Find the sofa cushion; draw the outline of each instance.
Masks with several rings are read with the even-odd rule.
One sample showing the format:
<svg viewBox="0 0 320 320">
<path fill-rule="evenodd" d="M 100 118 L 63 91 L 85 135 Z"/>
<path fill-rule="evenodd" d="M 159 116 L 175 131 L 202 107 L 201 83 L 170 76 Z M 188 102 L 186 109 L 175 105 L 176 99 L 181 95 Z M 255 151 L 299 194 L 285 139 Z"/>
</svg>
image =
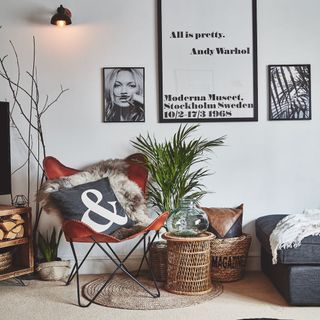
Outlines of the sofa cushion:
<svg viewBox="0 0 320 320">
<path fill-rule="evenodd" d="M 293 248 L 278 250 L 278 263 L 289 264 L 320 264 L 320 236 L 308 236 L 302 240 L 301 244 L 302 245 L 296 248 Z M 271 254 L 269 238 L 273 230 L 276 226 L 278 222 L 286 216 L 285 214 L 276 214 L 274 215 L 269 215 L 258 218 L 255 223 L 256 229 L 256 235 L 260 242 L 262 246 Z"/>
<path fill-rule="evenodd" d="M 106 234 L 111 234 L 121 227 L 127 228 L 132 227 L 133 223 L 117 199 L 110 185 L 108 177 L 99 180 L 64 189 L 50 193 L 51 197 L 64 216 L 65 220 L 78 220 L 90 226 L 94 231 Z"/>
</svg>

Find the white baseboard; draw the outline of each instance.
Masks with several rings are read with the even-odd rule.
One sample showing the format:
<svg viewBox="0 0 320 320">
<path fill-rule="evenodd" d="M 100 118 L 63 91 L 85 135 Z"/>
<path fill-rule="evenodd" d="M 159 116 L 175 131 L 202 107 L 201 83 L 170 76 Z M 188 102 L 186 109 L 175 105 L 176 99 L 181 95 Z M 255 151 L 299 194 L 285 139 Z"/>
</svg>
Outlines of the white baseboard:
<svg viewBox="0 0 320 320">
<path fill-rule="evenodd" d="M 99 256 L 93 256 L 88 258 L 81 268 L 81 274 L 98 274 L 109 273 L 113 271 L 115 267 L 113 263 L 110 259 Z M 251 271 L 255 271 L 260 270 L 260 256 L 248 256 L 246 270 Z M 140 255 L 131 256 L 126 262 L 126 265 L 129 270 L 136 270 L 139 266 L 142 256 Z M 67 260 L 71 260 L 73 263 L 73 258 L 69 256 L 64 256 L 63 259 Z M 142 269 L 146 268 L 145 262 Z M 82 261 L 80 257 L 79 262 Z M 119 258 L 123 258 L 122 256 Z"/>
</svg>

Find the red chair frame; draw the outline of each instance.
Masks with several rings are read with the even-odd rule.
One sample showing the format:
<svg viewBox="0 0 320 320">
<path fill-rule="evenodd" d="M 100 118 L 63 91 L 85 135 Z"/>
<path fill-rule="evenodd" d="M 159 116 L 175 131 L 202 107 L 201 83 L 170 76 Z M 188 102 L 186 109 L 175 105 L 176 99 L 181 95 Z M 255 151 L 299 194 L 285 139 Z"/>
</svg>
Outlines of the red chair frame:
<svg viewBox="0 0 320 320">
<path fill-rule="evenodd" d="M 87 307 L 93 303 L 102 291 L 113 278 L 117 271 L 120 269 L 150 295 L 154 298 L 160 297 L 160 293 L 158 285 L 149 263 L 148 253 L 152 244 L 158 235 L 161 228 L 163 227 L 169 212 L 164 212 L 155 219 L 151 224 L 141 231 L 127 238 L 120 240 L 109 235 L 98 233 L 88 226 L 80 221 L 72 220 L 64 220 L 62 227 L 66 239 L 70 244 L 75 262 L 72 270 L 66 284 L 68 286 L 76 275 L 78 305 L 82 307 Z M 79 271 L 83 264 L 89 256 L 90 253 L 95 246 L 98 246 L 115 265 L 116 267 L 96 294 L 87 304 L 81 304 Z M 146 168 L 142 165 L 143 155 L 139 154 L 134 154 L 125 159 L 128 164 L 128 177 L 139 185 L 141 189 L 145 192 L 148 173 Z M 46 157 L 43 162 L 44 171 L 48 179 L 55 179 L 77 173 L 79 170 L 65 166 L 54 157 Z M 138 269 L 136 273 L 129 271 L 125 264 L 127 260 L 135 250 L 143 241 L 143 255 Z M 138 279 L 141 268 L 144 261 L 146 261 L 148 269 L 154 284 L 156 292 L 154 293 L 144 286 Z M 139 239 L 125 257 L 121 259 L 116 253 L 111 245 L 124 242 L 139 237 Z M 91 243 L 91 246 L 80 263 L 75 248 L 74 243 Z M 147 236 L 153 231 L 155 233 L 147 244 Z M 109 252 L 101 244 L 105 244 Z"/>
</svg>

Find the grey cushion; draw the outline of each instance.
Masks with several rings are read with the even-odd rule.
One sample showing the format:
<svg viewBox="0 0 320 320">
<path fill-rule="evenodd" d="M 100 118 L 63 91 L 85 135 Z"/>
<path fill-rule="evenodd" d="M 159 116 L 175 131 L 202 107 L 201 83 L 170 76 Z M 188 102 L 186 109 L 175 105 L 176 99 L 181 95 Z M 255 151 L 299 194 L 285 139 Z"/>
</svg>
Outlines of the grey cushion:
<svg viewBox="0 0 320 320">
<path fill-rule="evenodd" d="M 96 181 L 83 184 L 70 188 L 60 190 L 50 194 L 52 200 L 67 220 L 79 220 L 88 225 L 97 232 L 107 234 L 111 234 L 121 227 L 127 228 L 132 226 L 133 222 L 126 213 L 120 204 L 115 195 L 107 177 Z"/>
<path fill-rule="evenodd" d="M 278 251 L 278 262 L 285 264 L 320 264 L 320 236 L 309 236 L 302 240 L 301 246 L 297 248 L 292 248 Z M 278 222 L 286 216 L 285 214 L 278 214 L 276 215 L 269 215 L 258 218 L 255 223 L 256 229 L 256 235 L 260 242 L 263 247 L 270 253 L 269 237 Z"/>
</svg>

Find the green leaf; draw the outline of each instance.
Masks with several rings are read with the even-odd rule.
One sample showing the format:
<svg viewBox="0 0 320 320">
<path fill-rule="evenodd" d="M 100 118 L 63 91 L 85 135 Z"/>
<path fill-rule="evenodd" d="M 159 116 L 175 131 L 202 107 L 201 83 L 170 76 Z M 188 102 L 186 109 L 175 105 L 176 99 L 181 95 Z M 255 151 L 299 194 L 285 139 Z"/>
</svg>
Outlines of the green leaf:
<svg viewBox="0 0 320 320">
<path fill-rule="evenodd" d="M 57 260 L 58 255 L 58 248 L 62 234 L 62 230 L 60 229 L 57 239 L 57 233 L 55 228 L 53 228 L 51 232 L 51 235 L 48 231 L 45 238 L 39 231 L 38 234 L 38 245 L 40 252 L 44 259 L 48 262 Z"/>
</svg>

